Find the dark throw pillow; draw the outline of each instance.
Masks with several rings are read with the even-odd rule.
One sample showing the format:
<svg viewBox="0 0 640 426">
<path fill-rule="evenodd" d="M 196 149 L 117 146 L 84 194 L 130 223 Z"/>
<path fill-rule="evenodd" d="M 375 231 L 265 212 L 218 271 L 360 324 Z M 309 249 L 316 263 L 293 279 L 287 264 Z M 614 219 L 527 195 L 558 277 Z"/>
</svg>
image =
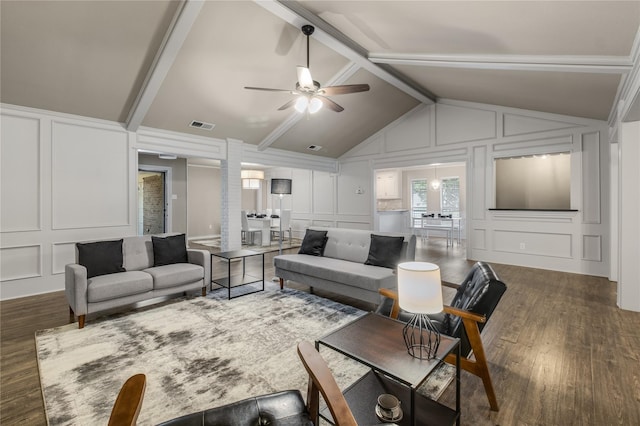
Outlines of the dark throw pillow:
<svg viewBox="0 0 640 426">
<path fill-rule="evenodd" d="M 109 274 L 126 271 L 123 267 L 123 250 L 122 252 L 123 239 L 111 241 L 103 241 L 88 243 L 77 243 L 76 246 L 78 250 L 78 263 L 87 268 L 87 278 L 91 278 L 96 276 Z"/>
<path fill-rule="evenodd" d="M 371 242 L 368 257 L 364 264 L 368 265 L 379 266 L 394 269 L 396 268 L 401 259 L 404 237 L 401 236 L 397 237 L 371 234 Z"/>
<path fill-rule="evenodd" d="M 316 256 L 323 256 L 323 254 L 328 238 L 326 235 L 328 231 L 323 231 L 307 229 L 305 235 L 298 253 Z"/>
<path fill-rule="evenodd" d="M 185 240 L 185 234 L 164 237 L 160 237 L 152 236 L 152 240 L 154 259 L 154 266 L 160 266 L 178 263 L 188 263 L 188 259 Z"/>
</svg>

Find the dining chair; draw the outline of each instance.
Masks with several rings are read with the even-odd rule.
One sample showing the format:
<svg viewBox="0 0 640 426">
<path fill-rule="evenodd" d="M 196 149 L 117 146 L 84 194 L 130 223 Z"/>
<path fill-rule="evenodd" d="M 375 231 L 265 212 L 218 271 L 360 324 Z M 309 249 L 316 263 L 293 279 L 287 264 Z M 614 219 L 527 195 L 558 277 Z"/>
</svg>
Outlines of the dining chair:
<svg viewBox="0 0 640 426">
<path fill-rule="evenodd" d="M 112 409 L 108 424 L 110 426 L 132 426 L 136 424 L 141 408 L 146 387 L 146 376 L 143 374 L 137 374 L 127 379 L 121 388 Z"/>
<path fill-rule="evenodd" d="M 241 239 L 244 244 L 249 244 L 254 245 L 254 238 L 256 233 L 262 233 L 262 230 L 258 228 L 251 228 L 248 220 L 246 211 L 242 209 L 241 214 Z"/>
<path fill-rule="evenodd" d="M 271 226 L 271 233 L 272 237 L 277 235 L 280 239 L 284 240 L 284 236 L 285 232 L 289 232 L 289 241 L 291 241 L 291 218 L 292 210 L 282 210 L 282 214 L 278 220 L 280 221 L 278 225 Z M 280 233 L 280 229 L 282 229 L 282 236 Z M 279 227 L 281 223 L 281 228 Z"/>
</svg>

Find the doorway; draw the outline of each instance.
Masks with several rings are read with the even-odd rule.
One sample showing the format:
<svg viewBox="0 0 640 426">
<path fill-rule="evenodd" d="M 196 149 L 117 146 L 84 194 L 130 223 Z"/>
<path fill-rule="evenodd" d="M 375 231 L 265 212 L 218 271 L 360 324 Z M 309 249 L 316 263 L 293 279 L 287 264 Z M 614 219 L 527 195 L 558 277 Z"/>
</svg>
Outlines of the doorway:
<svg viewBox="0 0 640 426">
<path fill-rule="evenodd" d="M 171 232 L 171 198 L 167 195 L 171 193 L 171 168 L 156 166 L 144 166 L 140 165 L 138 172 L 138 217 L 137 230 L 138 235 L 160 234 L 162 233 Z"/>
</svg>

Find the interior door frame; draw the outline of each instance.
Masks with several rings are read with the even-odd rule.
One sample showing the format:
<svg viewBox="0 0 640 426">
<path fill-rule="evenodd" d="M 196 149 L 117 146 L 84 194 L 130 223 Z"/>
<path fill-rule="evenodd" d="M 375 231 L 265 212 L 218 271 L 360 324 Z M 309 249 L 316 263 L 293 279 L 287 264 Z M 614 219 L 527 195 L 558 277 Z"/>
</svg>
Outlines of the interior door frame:
<svg viewBox="0 0 640 426">
<path fill-rule="evenodd" d="M 165 233 L 169 233 L 172 232 L 172 167 L 162 166 L 139 164 L 138 167 L 138 172 L 142 171 L 151 172 L 159 172 L 164 173 L 165 182 L 164 189 L 165 211 Z M 139 213 L 139 208 L 135 210 Z M 135 223 L 138 223 L 140 218 L 138 216 L 138 221 Z"/>
</svg>

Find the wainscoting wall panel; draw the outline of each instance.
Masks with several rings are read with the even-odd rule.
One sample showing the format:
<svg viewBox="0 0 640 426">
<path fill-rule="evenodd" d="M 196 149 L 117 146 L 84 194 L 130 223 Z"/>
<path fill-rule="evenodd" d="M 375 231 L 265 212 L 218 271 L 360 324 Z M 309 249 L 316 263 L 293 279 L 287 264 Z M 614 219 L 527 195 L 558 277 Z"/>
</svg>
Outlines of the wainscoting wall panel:
<svg viewBox="0 0 640 426">
<path fill-rule="evenodd" d="M 38 277 L 42 276 L 42 266 L 41 245 L 37 244 L 35 245 L 8 247 L 2 247 L 0 250 L 0 281 L 7 281 Z"/>
<path fill-rule="evenodd" d="M 583 235 L 582 248 L 582 260 L 601 262 L 602 260 L 602 237 L 599 235 Z"/>
<path fill-rule="evenodd" d="M 58 121 L 54 121 L 52 132 L 52 229 L 68 229 L 122 226 L 129 225 L 129 162 L 128 137 L 126 132 L 112 129 L 91 127 Z"/>
<path fill-rule="evenodd" d="M 334 174 L 315 171 L 313 174 L 312 191 L 311 191 L 313 199 L 311 212 L 312 210 L 316 214 L 335 214 L 335 208 L 334 204 L 335 196 L 335 179 Z M 305 212 L 309 213 L 310 211 Z"/>
<path fill-rule="evenodd" d="M 497 134 L 496 124 L 497 113 L 493 110 L 470 107 L 462 107 L 438 103 L 436 106 L 436 145 L 445 145 L 455 143 L 479 141 L 496 138 Z"/>
<path fill-rule="evenodd" d="M 568 258 L 572 258 L 572 238 L 571 234 L 518 231 L 504 230 L 493 230 L 493 250 L 503 252 L 541 256 Z"/>
<path fill-rule="evenodd" d="M 75 263 L 76 253 L 75 246 L 75 242 L 57 242 L 52 244 L 51 250 L 52 256 L 52 275 L 60 274 L 64 274 L 65 270 L 65 265 L 71 263 Z"/>
<path fill-rule="evenodd" d="M 507 137 L 512 136 L 517 136 L 548 131 L 574 128 L 582 125 L 573 122 L 554 120 L 528 116 L 517 114 L 507 113 L 503 115 L 503 136 Z"/>
<path fill-rule="evenodd" d="M 601 176 L 600 149 L 600 143 L 599 132 L 593 132 L 582 135 L 582 178 L 583 186 L 582 197 L 583 223 L 596 224 L 601 223 L 601 197 L 600 180 Z"/>
<path fill-rule="evenodd" d="M 10 232 L 36 231 L 41 229 L 41 168 L 40 127 L 40 121 L 34 118 L 9 115 L 3 115 L 1 122 L 1 134 L 2 144 L 0 157 L 1 161 L 0 171 L 1 195 L 0 229 L 3 233 Z"/>
</svg>

